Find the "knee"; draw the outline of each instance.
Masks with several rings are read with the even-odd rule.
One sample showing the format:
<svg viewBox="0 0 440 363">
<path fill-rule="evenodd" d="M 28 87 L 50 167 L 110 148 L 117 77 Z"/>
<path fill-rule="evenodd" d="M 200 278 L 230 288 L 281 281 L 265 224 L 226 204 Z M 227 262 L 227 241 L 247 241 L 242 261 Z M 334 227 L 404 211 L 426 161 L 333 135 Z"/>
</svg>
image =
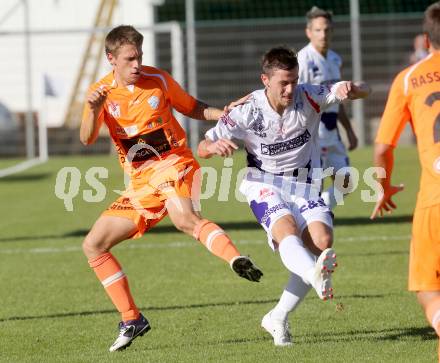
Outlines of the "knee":
<svg viewBox="0 0 440 363">
<path fill-rule="evenodd" d="M 286 236 L 292 235 L 299 236 L 299 230 L 292 216 L 290 215 L 281 217 L 278 221 L 276 221 L 271 228 L 271 233 L 273 238 L 278 245 Z"/>
<path fill-rule="evenodd" d="M 318 248 L 322 251 L 328 248 L 332 247 L 333 243 L 333 239 L 332 235 L 327 233 L 324 233 L 317 237 L 317 238 L 316 242 L 315 242 Z"/>
<path fill-rule="evenodd" d="M 176 219 L 173 221 L 176 228 L 180 231 L 192 236 L 194 229 L 194 228 L 199 220 L 195 215 L 191 215 L 191 216 L 180 217 Z"/>
<path fill-rule="evenodd" d="M 91 258 L 96 257 L 100 255 L 109 251 L 109 249 L 104 242 L 105 241 L 99 241 L 88 234 L 85 238 L 82 244 L 82 248 L 83 252 L 87 258 Z"/>
</svg>

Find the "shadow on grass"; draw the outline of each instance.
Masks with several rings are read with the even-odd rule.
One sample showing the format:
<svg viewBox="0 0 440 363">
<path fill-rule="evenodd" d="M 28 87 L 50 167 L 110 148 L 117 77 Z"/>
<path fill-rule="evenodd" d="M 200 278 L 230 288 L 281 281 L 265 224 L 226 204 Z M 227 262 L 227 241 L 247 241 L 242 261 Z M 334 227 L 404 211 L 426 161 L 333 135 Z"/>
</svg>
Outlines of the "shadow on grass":
<svg viewBox="0 0 440 363">
<path fill-rule="evenodd" d="M 276 299 L 262 299 L 260 300 L 255 300 L 224 302 L 215 302 L 198 304 L 178 305 L 156 307 L 154 306 L 140 308 L 141 311 L 157 311 L 180 310 L 193 309 L 230 306 L 247 305 L 257 305 L 272 304 L 279 301 Z M 115 314 L 117 310 L 111 309 L 106 310 L 85 311 L 79 312 L 70 312 L 44 315 L 24 316 L 15 316 L 3 318 L 0 318 L 0 323 L 4 322 L 26 320 L 36 320 L 51 319 L 73 317 L 89 316 L 93 315 L 110 314 Z M 389 294 L 370 294 L 372 295 L 362 294 L 344 295 L 340 296 L 334 301 L 337 302 L 341 299 L 367 299 L 384 298 L 385 296 L 396 295 L 401 295 L 400 294 Z M 312 299 L 310 295 L 307 299 Z M 313 299 L 317 299 L 314 295 Z"/>
<path fill-rule="evenodd" d="M 274 303 L 278 301 L 274 299 L 268 299 L 266 300 L 238 301 L 228 302 L 208 303 L 198 304 L 180 305 L 156 307 L 153 306 L 149 307 L 144 307 L 138 308 L 142 311 L 156 311 L 179 310 L 203 308 L 218 307 L 226 306 L 245 305 L 258 305 L 263 304 Z M 43 315 L 35 316 L 16 316 L 5 318 L 0 319 L 0 323 L 9 321 L 26 320 L 33 320 L 57 318 L 74 317 L 95 315 L 108 314 L 115 314 L 117 310 L 111 309 L 107 310 L 88 311 L 78 312 L 74 312 L 54 314 Z"/>
<path fill-rule="evenodd" d="M 335 226 L 343 226 L 364 225 L 390 224 L 401 223 L 412 223 L 412 215 L 392 216 L 387 216 L 386 216 L 372 220 L 368 216 L 364 217 L 336 217 L 334 221 Z"/>
<path fill-rule="evenodd" d="M 20 175 L 22 174 L 6 176 L 2 178 L 0 178 L 0 183 L 13 182 L 33 182 L 38 180 L 42 180 L 50 178 L 52 175 L 52 173 L 38 173 L 34 174 L 28 174 Z"/>
<path fill-rule="evenodd" d="M 59 239 L 77 237 L 85 237 L 90 230 L 84 229 L 78 229 L 66 233 L 60 234 L 42 235 L 38 236 L 32 235 L 21 236 L 5 237 L 0 238 L 0 242 L 26 241 L 29 240 L 36 241 L 34 240 L 53 239 Z M 226 230 L 258 230 L 260 227 L 257 222 L 251 221 L 247 221 L 245 222 L 231 222 L 219 223 L 220 226 Z M 150 235 L 158 234 L 175 233 L 180 232 L 172 225 L 160 225 L 155 227 L 147 234 Z"/>
<path fill-rule="evenodd" d="M 408 255 L 410 251 L 406 250 L 402 250 L 398 251 L 397 250 L 395 251 L 388 251 L 370 252 L 366 252 L 346 253 L 339 253 L 338 251 L 338 257 L 342 257 L 341 256 L 345 257 L 350 256 L 350 257 L 369 256 L 382 256 L 403 255 Z"/>
<path fill-rule="evenodd" d="M 354 217 L 352 218 L 348 217 L 336 218 L 335 223 L 336 226 L 349 225 L 378 224 L 407 223 L 411 223 L 412 219 L 412 215 L 406 215 L 404 216 L 389 216 L 373 221 L 372 221 L 367 217 Z M 6 242 L 49 239 L 57 239 L 77 237 L 85 237 L 88 232 L 88 229 L 78 229 L 63 234 L 51 235 L 42 235 L 38 236 L 32 235 L 8 237 L 4 237 L 0 238 L 0 242 Z M 236 222 L 218 222 L 219 225 L 227 231 L 238 230 L 258 230 L 261 228 L 256 221 L 240 221 Z M 153 228 L 149 234 L 150 235 L 158 234 L 175 233 L 179 231 L 172 225 L 160 225 Z"/>
<path fill-rule="evenodd" d="M 329 342 L 336 343 L 350 343 L 354 341 L 371 341 L 376 342 L 404 340 L 410 338 L 418 338 L 422 340 L 437 340 L 437 336 L 431 327 L 410 327 L 406 328 L 394 328 L 375 330 L 363 330 L 347 331 L 336 333 L 332 330 L 308 335 L 294 335 L 294 345 L 302 345 L 316 344 L 318 340 L 321 343 Z M 207 343 L 206 341 L 196 342 L 192 342 L 192 345 L 200 346 L 213 345 L 219 345 L 230 344 L 235 345 L 239 344 L 260 343 L 266 342 L 272 346 L 272 339 L 268 334 L 261 332 L 261 336 L 250 338 L 229 339 Z M 175 344 L 172 346 L 165 344 L 146 348 L 147 351 L 159 350 L 171 348 L 176 348 Z"/>
<path fill-rule="evenodd" d="M 378 341 L 378 342 L 386 340 L 390 341 L 399 340 L 412 337 L 418 337 L 424 340 L 433 340 L 438 338 L 433 328 L 428 326 L 426 327 L 409 327 L 403 328 L 399 327 L 383 329 L 376 329 L 355 330 L 340 332 L 335 332 L 333 331 L 329 332 L 315 333 L 312 335 L 307 335 L 299 336 L 295 343 L 315 343 L 318 338 L 320 342 L 347 342 L 355 340 L 370 341 Z"/>
<path fill-rule="evenodd" d="M 336 333 L 332 330 L 308 335 L 294 335 L 294 345 L 302 345 L 316 344 L 318 340 L 321 343 L 331 342 L 334 343 L 350 343 L 354 341 L 370 341 L 374 342 L 395 341 L 411 338 L 418 338 L 422 340 L 436 340 L 437 336 L 431 327 L 410 327 L 406 328 L 394 328 L 375 330 L 363 330 L 347 331 Z M 206 341 L 196 342 L 192 342 L 192 345 L 200 346 L 213 345 L 219 345 L 230 344 L 235 345 L 239 344 L 260 343 L 266 342 L 272 346 L 272 339 L 268 334 L 261 332 L 260 336 L 252 338 L 229 339 L 207 343 Z M 172 346 L 165 344 L 146 348 L 147 351 L 159 350 L 171 348 L 176 348 L 175 344 Z"/>
</svg>

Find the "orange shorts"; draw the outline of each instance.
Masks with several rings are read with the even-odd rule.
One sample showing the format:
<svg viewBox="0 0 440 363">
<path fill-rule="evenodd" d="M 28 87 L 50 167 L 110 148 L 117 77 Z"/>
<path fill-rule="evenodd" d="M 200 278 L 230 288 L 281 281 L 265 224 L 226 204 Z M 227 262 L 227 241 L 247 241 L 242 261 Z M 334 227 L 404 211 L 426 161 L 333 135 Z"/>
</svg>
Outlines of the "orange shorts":
<svg viewBox="0 0 440 363">
<path fill-rule="evenodd" d="M 416 209 L 414 214 L 412 232 L 412 238 L 410 247 L 409 266 L 409 291 L 440 291 L 440 203 L 433 206 L 421 209 Z"/>
<path fill-rule="evenodd" d="M 200 167 L 190 152 L 182 155 L 173 154 L 168 157 L 161 160 L 152 162 L 148 167 L 131 177 L 129 185 L 122 195 L 105 210 L 101 215 L 108 216 L 116 216 L 131 219 L 137 225 L 138 231 L 130 238 L 138 238 L 155 225 L 167 215 L 167 211 L 165 205 L 166 200 L 173 197 L 179 197 L 197 199 L 200 188 L 199 179 L 200 171 Z"/>
</svg>

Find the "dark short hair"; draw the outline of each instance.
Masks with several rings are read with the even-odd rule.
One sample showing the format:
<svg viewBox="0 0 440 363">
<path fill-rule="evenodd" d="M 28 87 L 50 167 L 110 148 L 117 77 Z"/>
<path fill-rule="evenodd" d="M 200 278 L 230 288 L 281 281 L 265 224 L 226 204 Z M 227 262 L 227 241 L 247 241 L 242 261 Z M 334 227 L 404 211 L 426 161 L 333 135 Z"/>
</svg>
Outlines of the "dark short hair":
<svg viewBox="0 0 440 363">
<path fill-rule="evenodd" d="M 298 62 L 296 53 L 291 49 L 284 46 L 280 46 L 272 48 L 263 55 L 261 64 L 263 73 L 267 75 L 270 75 L 274 69 L 291 70 L 298 67 Z"/>
<path fill-rule="evenodd" d="M 440 50 L 440 1 L 438 1 L 429 6 L 426 10 L 424 14 L 423 29 L 424 33 L 426 33 L 433 47 Z"/>
<path fill-rule="evenodd" d="M 105 50 L 106 54 L 111 54 L 116 56 L 118 50 L 121 46 L 129 44 L 134 45 L 139 48 L 142 46 L 143 40 L 143 35 L 136 30 L 133 26 L 127 25 L 121 25 L 112 29 L 107 35 L 105 39 Z"/>
<path fill-rule="evenodd" d="M 331 11 L 324 10 L 316 6 L 313 6 L 306 14 L 307 26 L 310 26 L 311 22 L 315 19 L 321 17 L 327 19 L 331 24 L 333 15 Z"/>
</svg>

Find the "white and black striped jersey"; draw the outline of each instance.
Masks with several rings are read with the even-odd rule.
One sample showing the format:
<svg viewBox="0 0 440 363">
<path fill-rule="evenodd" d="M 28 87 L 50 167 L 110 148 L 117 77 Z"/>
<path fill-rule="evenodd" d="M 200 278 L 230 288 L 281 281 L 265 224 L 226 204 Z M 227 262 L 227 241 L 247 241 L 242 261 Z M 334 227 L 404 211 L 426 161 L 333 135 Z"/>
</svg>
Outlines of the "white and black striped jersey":
<svg viewBox="0 0 440 363">
<path fill-rule="evenodd" d="M 320 167 L 320 151 L 318 143 L 318 129 L 320 117 L 322 110 L 334 104 L 339 102 L 334 93 L 335 86 L 330 89 L 329 87 L 306 84 L 300 84 L 295 88 L 292 104 L 286 108 L 282 116 L 277 113 L 270 105 L 264 89 L 254 91 L 246 103 L 236 107 L 228 114 L 221 117 L 216 126 L 206 132 L 206 137 L 214 142 L 221 138 L 244 140 L 248 166 L 257 168 L 266 172 L 276 174 L 291 173 L 301 168 L 311 169 Z"/>
<path fill-rule="evenodd" d="M 310 42 L 309 44 L 300 50 L 298 54 L 299 72 L 299 83 L 307 83 L 319 85 L 326 85 L 330 87 L 341 79 L 341 74 L 342 58 L 336 53 L 329 49 L 325 57 L 316 50 Z M 336 144 L 340 140 L 337 128 L 337 118 L 339 105 L 333 105 L 324 112 L 321 117 L 322 122 L 319 128 L 319 137 L 321 146 L 330 146 Z"/>
</svg>

